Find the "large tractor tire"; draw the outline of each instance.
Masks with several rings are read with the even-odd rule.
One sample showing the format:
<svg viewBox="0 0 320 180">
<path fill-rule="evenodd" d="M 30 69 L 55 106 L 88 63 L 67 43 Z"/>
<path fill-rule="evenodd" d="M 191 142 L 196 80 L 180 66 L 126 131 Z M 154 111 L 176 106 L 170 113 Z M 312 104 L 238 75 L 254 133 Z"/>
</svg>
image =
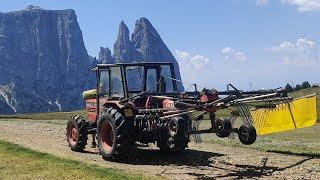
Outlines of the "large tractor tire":
<svg viewBox="0 0 320 180">
<path fill-rule="evenodd" d="M 107 108 L 104 112 L 100 117 L 97 123 L 97 137 L 100 149 L 100 153 L 105 160 L 112 161 L 125 161 L 131 158 L 134 147 L 134 142 L 132 137 L 133 127 L 132 121 L 126 120 L 123 116 L 117 109 L 111 108 Z"/>
<path fill-rule="evenodd" d="M 162 152 L 166 152 L 171 153 L 184 151 L 189 141 L 188 123 L 186 118 L 185 120 L 184 118 L 177 116 L 179 117 L 174 117 L 169 121 L 167 129 L 168 132 L 166 136 L 164 141 L 159 143 L 158 146 Z"/>
<path fill-rule="evenodd" d="M 87 133 L 87 128 L 88 124 L 82 116 L 74 115 L 69 120 L 67 124 L 66 133 L 67 140 L 71 149 L 71 150 L 79 152 L 79 151 L 83 151 L 87 143 L 87 138 L 88 140 Z"/>
</svg>

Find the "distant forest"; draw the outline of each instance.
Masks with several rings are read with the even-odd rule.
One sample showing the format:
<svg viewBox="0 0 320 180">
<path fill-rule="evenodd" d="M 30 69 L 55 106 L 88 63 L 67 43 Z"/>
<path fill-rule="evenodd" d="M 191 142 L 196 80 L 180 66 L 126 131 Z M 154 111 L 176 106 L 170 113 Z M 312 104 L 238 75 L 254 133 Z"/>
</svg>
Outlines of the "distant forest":
<svg viewBox="0 0 320 180">
<path fill-rule="evenodd" d="M 286 84 L 285 89 L 287 92 L 291 92 L 296 91 L 303 89 L 309 88 L 312 87 L 318 87 L 318 85 L 314 84 L 316 85 L 312 85 L 307 81 L 305 81 L 300 84 L 296 84 L 298 85 L 293 86 L 288 83 Z"/>
</svg>

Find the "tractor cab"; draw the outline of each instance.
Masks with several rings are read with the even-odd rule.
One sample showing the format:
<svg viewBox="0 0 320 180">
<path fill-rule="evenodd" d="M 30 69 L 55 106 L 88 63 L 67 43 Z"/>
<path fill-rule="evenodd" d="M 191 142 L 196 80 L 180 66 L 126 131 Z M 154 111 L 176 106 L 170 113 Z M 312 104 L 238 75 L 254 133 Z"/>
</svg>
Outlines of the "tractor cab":
<svg viewBox="0 0 320 180">
<path fill-rule="evenodd" d="M 128 63 L 106 64 L 99 64 L 90 70 L 96 73 L 97 80 L 96 89 L 83 92 L 83 96 L 86 102 L 87 117 L 89 121 L 96 121 L 97 117 L 97 112 L 99 112 L 103 109 L 102 106 L 108 101 L 121 101 L 121 100 L 133 97 L 142 92 L 146 92 L 154 94 L 159 94 L 164 95 L 177 93 L 177 84 L 175 78 L 174 68 L 172 63 L 162 62 L 164 63 Z M 140 103 L 142 107 L 145 102 Z"/>
<path fill-rule="evenodd" d="M 108 97 L 114 99 L 128 98 L 133 96 L 144 91 L 152 92 L 167 93 L 172 93 L 177 91 L 177 86 L 175 80 L 174 72 L 172 63 L 120 63 L 116 64 L 98 64 L 97 67 L 91 70 L 96 71 L 97 77 L 97 91 L 100 97 Z"/>
</svg>

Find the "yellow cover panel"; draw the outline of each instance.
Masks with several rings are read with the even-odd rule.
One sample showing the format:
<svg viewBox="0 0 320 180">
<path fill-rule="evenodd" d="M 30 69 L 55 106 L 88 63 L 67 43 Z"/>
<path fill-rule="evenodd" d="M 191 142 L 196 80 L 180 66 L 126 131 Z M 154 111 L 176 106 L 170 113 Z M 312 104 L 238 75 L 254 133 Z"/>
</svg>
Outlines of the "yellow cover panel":
<svg viewBox="0 0 320 180">
<path fill-rule="evenodd" d="M 258 135 L 270 134 L 271 133 L 276 133 L 300 128 L 309 127 L 315 124 L 317 119 L 316 102 L 316 94 L 311 95 L 307 96 L 297 99 L 296 99 L 289 103 L 285 103 L 277 105 L 275 109 L 257 109 L 251 110 L 252 120 L 253 118 L 253 123 L 256 128 Z"/>
</svg>

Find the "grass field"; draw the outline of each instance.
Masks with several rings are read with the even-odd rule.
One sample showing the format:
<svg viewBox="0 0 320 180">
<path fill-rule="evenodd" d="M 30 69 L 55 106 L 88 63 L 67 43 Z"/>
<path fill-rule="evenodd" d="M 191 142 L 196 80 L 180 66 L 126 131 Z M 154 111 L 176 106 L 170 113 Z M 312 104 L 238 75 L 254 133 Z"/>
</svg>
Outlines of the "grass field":
<svg viewBox="0 0 320 180">
<path fill-rule="evenodd" d="M 85 110 L 76 110 L 78 111 L 64 112 L 59 112 L 41 113 L 37 113 L 23 114 L 5 115 L 0 115 L 0 119 L 24 119 L 41 120 L 66 120 L 70 118 L 71 116 L 76 114 L 81 115 L 85 117 Z"/>
<path fill-rule="evenodd" d="M 119 170 L 117 170 L 99 167 L 96 165 L 91 165 L 84 163 L 72 160 L 56 157 L 52 155 L 35 151 L 21 147 L 21 146 L 3 141 L 0 141 L 0 179 L 148 179 L 141 175 L 131 174 L 125 173 Z"/>
</svg>

